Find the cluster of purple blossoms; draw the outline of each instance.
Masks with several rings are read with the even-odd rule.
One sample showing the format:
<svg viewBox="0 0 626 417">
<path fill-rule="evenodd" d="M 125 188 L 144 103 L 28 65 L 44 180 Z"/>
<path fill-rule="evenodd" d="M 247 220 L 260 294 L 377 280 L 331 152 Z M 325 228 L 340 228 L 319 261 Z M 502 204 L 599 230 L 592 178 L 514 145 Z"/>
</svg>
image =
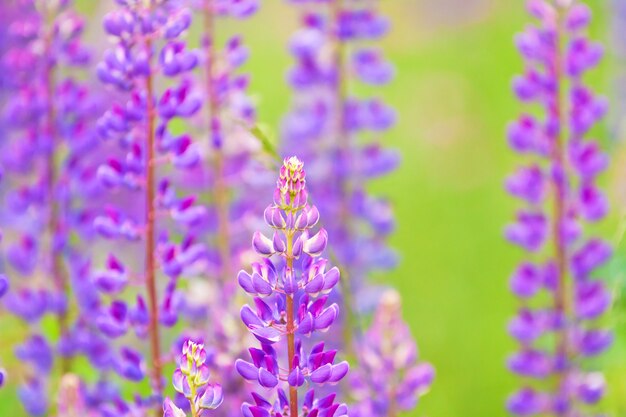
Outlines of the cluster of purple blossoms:
<svg viewBox="0 0 626 417">
<path fill-rule="evenodd" d="M 355 396 L 355 405 L 350 407 L 350 417 L 396 417 L 399 413 L 412 410 L 416 407 L 419 397 L 428 391 L 434 378 L 434 368 L 428 363 L 418 361 L 418 354 L 413 337 L 401 314 L 401 299 L 398 292 L 392 289 L 385 291 L 374 315 L 372 325 L 357 341 L 359 347 L 356 351 L 358 358 L 359 368 L 351 372 L 352 395 Z"/>
<path fill-rule="evenodd" d="M 99 108 L 96 96 L 92 94 L 80 73 L 89 65 L 90 55 L 81 41 L 84 25 L 83 19 L 73 11 L 69 0 L 23 0 L 12 3 L 12 18 L 6 28 L 11 47 L 4 49 L 2 57 L 3 88 L 12 95 L 3 112 L 2 131 L 2 223 L 7 242 L 4 254 L 13 289 L 3 302 L 7 310 L 29 324 L 31 331 L 24 343 L 16 347 L 15 353 L 22 363 L 29 365 L 18 393 L 29 415 L 42 415 L 47 413 L 49 392 L 55 385 L 48 379 L 56 365 L 63 372 L 69 371 L 73 356 L 90 353 L 89 341 L 92 333 L 87 316 L 80 315 L 76 320 L 70 319 L 75 283 L 85 278 L 86 253 L 81 247 L 89 237 L 90 219 L 97 187 L 91 162 L 97 157 L 98 141 L 93 128 Z M 40 323 L 49 316 L 58 326 L 58 340 L 43 333 Z"/>
<path fill-rule="evenodd" d="M 249 348 L 251 361 L 240 360 L 236 362 L 237 371 L 247 380 L 257 383 L 262 392 L 252 392 L 254 403 L 242 405 L 243 417 L 308 417 L 322 416 L 333 417 L 348 416 L 347 406 L 335 402 L 336 394 L 319 395 L 325 384 L 336 384 L 348 373 L 348 362 L 335 363 L 336 350 L 326 350 L 324 342 L 313 343 L 312 335 L 329 329 L 338 317 L 339 309 L 337 304 L 328 305 L 329 295 L 340 280 L 338 268 L 328 269 L 328 261 L 318 258 L 327 246 L 327 234 L 324 228 L 313 234 L 311 230 L 319 221 L 320 216 L 316 207 L 309 205 L 303 163 L 294 156 L 284 160 L 274 195 L 274 203 L 265 210 L 265 221 L 274 231 L 271 239 L 258 231 L 253 236 L 253 248 L 265 259 L 252 265 L 252 273 L 241 271 L 238 276 L 239 285 L 249 294 L 254 296 L 254 307 L 244 306 L 241 311 L 242 320 L 259 342 L 260 348 Z M 302 398 L 299 402 L 299 389 L 305 385 L 319 385 L 318 393 L 311 387 Z"/>
<path fill-rule="evenodd" d="M 596 278 L 594 272 L 610 258 L 612 250 L 609 244 L 585 232 L 584 223 L 596 223 L 606 215 L 608 208 L 607 199 L 595 184 L 598 175 L 607 168 L 609 158 L 600 150 L 596 141 L 583 139 L 591 128 L 607 111 L 606 101 L 597 97 L 583 82 L 584 73 L 598 64 L 602 54 L 601 47 L 587 39 L 585 32 L 591 18 L 590 9 L 579 1 L 559 1 L 529 0 L 527 6 L 530 14 L 540 22 L 517 37 L 517 45 L 526 63 L 525 74 L 515 78 L 514 91 L 522 102 L 539 104 L 545 111 L 543 118 L 529 114 L 523 115 L 509 127 L 509 142 L 514 151 L 527 156 L 528 163 L 520 168 L 507 180 L 506 189 L 528 205 L 518 213 L 517 220 L 505 230 L 507 239 L 530 253 L 532 258 L 522 263 L 511 277 L 511 290 L 523 302 L 517 315 L 510 323 L 509 332 L 520 344 L 520 349 L 508 359 L 509 368 L 527 380 L 524 387 L 509 398 L 507 405 L 509 412 L 518 415 L 584 416 L 593 414 L 589 406 L 601 400 L 605 388 L 602 374 L 581 368 L 582 359 L 599 355 L 609 347 L 613 339 L 612 332 L 598 327 L 597 319 L 608 309 L 610 296 L 602 281 Z M 533 297 L 549 301 L 540 307 Z M 549 386 L 539 383 L 548 379 L 552 382 Z"/>
<path fill-rule="evenodd" d="M 218 384 L 209 384 L 210 371 L 208 365 L 206 364 L 207 354 L 202 344 L 197 344 L 191 341 L 186 341 L 183 345 L 182 354 L 178 359 L 178 366 L 173 375 L 173 383 L 175 390 L 187 400 L 192 417 L 201 417 L 205 416 L 206 410 L 213 410 L 219 407 L 223 401 L 222 387 Z M 163 417 L 180 417 L 187 416 L 185 412 L 174 404 L 168 397 L 163 404 Z"/>
<path fill-rule="evenodd" d="M 385 35 L 389 28 L 389 22 L 376 11 L 375 2 L 361 0 L 291 1 L 302 8 L 302 27 L 293 35 L 289 48 L 296 61 L 288 76 L 288 82 L 295 91 L 292 109 L 284 120 L 282 133 L 286 154 L 297 154 L 308 161 L 310 175 L 314 178 L 310 185 L 315 194 L 324 196 L 319 206 L 329 232 L 334 236 L 333 254 L 345 273 L 345 296 L 354 298 L 364 305 L 355 305 L 347 299 L 345 304 L 352 310 L 371 311 L 376 303 L 375 297 L 369 296 L 373 288 L 364 285 L 372 271 L 392 269 L 396 263 L 396 253 L 387 246 L 386 237 L 394 230 L 395 222 L 389 202 L 367 192 L 367 182 L 395 170 L 399 160 L 397 152 L 383 148 L 377 140 L 372 138 L 382 134 L 394 125 L 396 113 L 379 98 L 360 98 L 349 92 L 349 82 L 358 81 L 366 85 L 381 86 L 391 81 L 395 71 L 393 65 L 384 58 L 382 51 L 370 43 Z"/>
<path fill-rule="evenodd" d="M 97 70 L 100 79 L 106 84 L 113 86 L 126 101 L 113 106 L 99 121 L 98 131 L 104 141 L 116 141 L 121 150 L 98 168 L 98 178 L 103 185 L 110 189 L 108 207 L 94 220 L 94 227 L 101 236 L 114 242 L 115 247 L 126 245 L 125 256 L 109 254 L 104 269 L 91 276 L 100 293 L 111 301 L 100 304 L 95 320 L 99 330 L 110 339 L 119 339 L 133 331 L 140 340 L 145 340 L 150 353 L 148 374 L 153 395 L 130 404 L 117 397 L 105 405 L 110 415 L 125 415 L 150 407 L 160 410 L 164 386 L 163 364 L 165 360 L 163 330 L 177 324 L 183 298 L 180 290 L 181 276 L 207 259 L 206 247 L 197 241 L 194 231 L 206 228 L 208 209 L 197 202 L 195 196 L 181 196 L 175 181 L 201 164 L 201 151 L 189 134 L 179 132 L 181 121 L 196 116 L 202 105 L 202 97 L 194 89 L 191 73 L 199 64 L 199 53 L 186 47 L 184 38 L 191 24 L 192 11 L 175 0 L 147 1 L 117 0 L 118 8 L 104 17 L 104 29 L 115 45 L 106 52 Z M 110 368 L 127 380 L 140 382 L 145 378 L 145 363 L 142 353 L 126 343 L 111 355 Z M 136 299 L 130 306 L 127 301 L 133 293 Z M 138 265 L 132 263 L 137 257 L 144 262 Z"/>
</svg>

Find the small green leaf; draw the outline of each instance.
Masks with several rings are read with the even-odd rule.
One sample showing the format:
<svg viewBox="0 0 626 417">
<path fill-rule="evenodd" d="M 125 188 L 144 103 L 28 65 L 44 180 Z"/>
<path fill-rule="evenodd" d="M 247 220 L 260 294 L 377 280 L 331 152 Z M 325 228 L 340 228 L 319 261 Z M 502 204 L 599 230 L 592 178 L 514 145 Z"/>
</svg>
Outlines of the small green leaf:
<svg viewBox="0 0 626 417">
<path fill-rule="evenodd" d="M 272 140 L 266 132 L 268 130 L 267 126 L 257 124 L 250 129 L 250 133 L 258 139 L 262 146 L 263 151 L 269 155 L 276 160 L 280 160 L 280 156 L 276 147 L 275 140 Z"/>
</svg>

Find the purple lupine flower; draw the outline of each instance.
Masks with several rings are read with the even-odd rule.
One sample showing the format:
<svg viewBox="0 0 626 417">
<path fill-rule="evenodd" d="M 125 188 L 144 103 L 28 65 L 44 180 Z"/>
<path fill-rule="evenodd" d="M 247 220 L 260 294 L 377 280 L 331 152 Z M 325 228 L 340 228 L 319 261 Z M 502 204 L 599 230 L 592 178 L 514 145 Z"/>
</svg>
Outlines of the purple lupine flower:
<svg viewBox="0 0 626 417">
<path fill-rule="evenodd" d="M 236 369 L 243 378 L 258 385 L 261 391 L 252 393 L 254 403 L 243 403 L 242 412 L 245 417 L 264 416 L 284 414 L 293 417 L 309 415 L 347 416 L 347 406 L 335 402 L 336 393 L 320 396 L 321 386 L 337 384 L 348 372 L 348 362 L 336 362 L 337 351 L 325 348 L 324 341 L 311 346 L 306 343 L 313 333 L 329 330 L 339 313 L 339 307 L 335 303 L 328 305 L 328 299 L 339 280 L 338 268 L 328 268 L 328 262 L 320 257 L 327 243 L 328 236 L 324 229 L 312 232 L 319 219 L 317 209 L 309 204 L 303 163 L 294 156 L 284 161 L 274 194 L 274 202 L 265 211 L 266 224 L 274 230 L 271 238 L 259 232 L 253 235 L 253 248 L 264 260 L 253 264 L 251 273 L 242 270 L 238 276 L 239 285 L 254 298 L 254 308 L 246 304 L 241 310 L 241 319 L 259 342 L 260 348 L 249 348 L 250 360 L 237 360 Z M 306 384 L 310 386 L 301 403 L 298 399 L 299 389 Z M 319 386 L 317 397 L 314 386 Z"/>
<path fill-rule="evenodd" d="M 367 279 L 373 271 L 390 269 L 396 265 L 396 253 L 388 247 L 386 238 L 394 229 L 394 217 L 388 201 L 367 191 L 368 182 L 395 169 L 400 159 L 396 151 L 384 148 L 377 140 L 360 140 L 361 136 L 369 138 L 368 132 L 384 132 L 393 126 L 395 117 L 393 110 L 377 97 L 359 97 L 347 88 L 353 81 L 376 86 L 384 85 L 392 80 L 394 75 L 393 65 L 385 59 L 381 50 L 372 46 L 372 42 L 384 36 L 388 28 L 388 21 L 378 13 L 375 2 L 355 1 L 348 5 L 339 0 L 327 1 L 324 6 L 306 7 L 316 1 L 291 1 L 302 7 L 302 27 L 294 34 L 289 47 L 296 61 L 288 76 L 288 81 L 294 90 L 292 109 L 283 122 L 282 131 L 285 153 L 296 154 L 308 161 L 309 172 L 314 179 L 310 183 L 311 190 L 321 197 L 319 207 L 326 226 L 334 238 L 333 253 L 346 275 L 346 285 L 358 305 L 346 300 L 348 322 L 352 313 L 367 313 L 374 309 L 377 300 L 364 296 L 372 290 L 367 285 Z M 353 328 L 343 332 L 348 335 L 355 333 Z"/>
<path fill-rule="evenodd" d="M 201 108 L 202 98 L 192 81 L 191 72 L 199 64 L 199 52 L 186 47 L 185 37 L 191 24 L 191 12 L 182 2 L 173 0 L 142 2 L 119 0 L 117 9 L 104 16 L 104 29 L 114 42 L 97 68 L 102 82 L 115 88 L 125 103 L 114 104 L 100 119 L 98 130 L 103 141 L 116 141 L 121 152 L 101 164 L 97 171 L 101 184 L 109 189 L 112 203 L 94 220 L 94 227 L 101 236 L 127 248 L 124 254 L 119 251 L 109 256 L 104 269 L 98 271 L 91 279 L 110 302 L 99 309 L 96 323 L 105 336 L 123 339 L 132 331 L 149 347 L 150 358 L 146 361 L 140 352 L 128 346 L 121 345 L 111 361 L 110 367 L 124 378 L 133 381 L 141 381 L 148 375 L 153 392 L 148 398 L 136 397 L 132 403 L 119 398 L 102 406 L 114 413 L 127 408 L 139 412 L 147 412 L 146 408 L 161 409 L 164 384 L 163 365 L 167 357 L 162 347 L 164 330 L 176 325 L 181 308 L 179 278 L 203 260 L 203 245 L 197 244 L 194 256 L 187 251 L 196 231 L 207 227 L 209 211 L 192 196 L 183 196 L 179 189 L 180 179 L 197 169 L 201 154 L 198 144 L 174 124 L 195 116 Z M 128 305 L 128 298 L 123 296 L 131 290 L 137 304 Z M 136 257 L 143 258 L 143 264 L 136 262 Z M 159 284 L 162 276 L 167 282 Z M 138 249 L 144 254 L 137 256 Z"/>
<path fill-rule="evenodd" d="M 374 315 L 373 321 L 369 329 L 359 338 L 357 351 L 359 367 L 353 372 L 350 381 L 353 386 L 352 392 L 355 397 L 355 404 L 351 405 L 350 416 L 364 416 L 378 417 L 396 416 L 399 412 L 414 410 L 420 396 L 428 391 L 434 378 L 434 369 L 429 363 L 419 362 L 417 348 L 409 330 L 401 315 L 401 298 L 396 290 L 387 290 L 383 295 Z"/>
<path fill-rule="evenodd" d="M 507 191 L 524 202 L 526 207 L 519 212 L 517 222 L 507 228 L 505 237 L 528 252 L 531 259 L 524 261 L 511 277 L 511 291 L 524 301 L 517 315 L 509 324 L 509 333 L 520 342 L 520 350 L 509 357 L 508 366 L 514 372 L 530 380 L 508 399 L 507 406 L 510 413 L 518 415 L 548 415 L 563 416 L 586 415 L 587 406 L 600 400 L 604 390 L 604 380 L 601 374 L 580 368 L 581 358 L 598 355 L 607 349 L 613 340 L 611 332 L 598 327 L 594 320 L 606 311 L 610 302 L 610 296 L 602 281 L 596 278 L 594 272 L 610 258 L 612 250 L 610 244 L 583 234 L 584 222 L 597 222 L 606 215 L 607 200 L 596 184 L 597 177 L 607 166 L 607 157 L 600 151 L 596 142 L 584 139 L 589 130 L 606 112 L 606 103 L 583 84 L 582 75 L 597 64 L 602 54 L 601 47 L 587 39 L 585 32 L 591 17 L 590 9 L 580 1 L 552 2 L 541 0 L 528 0 L 528 11 L 540 23 L 530 27 L 515 39 L 526 64 L 525 73 L 514 80 L 514 89 L 520 101 L 540 104 L 545 113 L 542 118 L 525 114 L 509 127 L 510 146 L 517 152 L 530 155 L 534 160 L 531 165 L 520 168 L 507 182 Z M 527 300 L 537 296 L 549 302 L 541 307 Z M 545 335 L 551 335 L 552 345 L 543 343 Z M 549 387 L 538 382 L 547 379 L 552 381 Z"/>
<path fill-rule="evenodd" d="M 38 330 L 14 350 L 15 354 L 37 371 L 19 392 L 28 413 L 41 414 L 47 412 L 49 387 L 54 385 L 48 378 L 56 360 L 63 372 L 67 371 L 74 356 L 88 353 L 78 348 L 68 349 L 70 339 L 85 318 L 70 319 L 67 312 L 81 296 L 81 289 L 75 285 L 78 272 L 87 255 L 82 246 L 90 236 L 87 230 L 95 191 L 91 165 L 98 157 L 98 143 L 94 130 L 96 116 L 101 98 L 90 90 L 81 73 L 88 68 L 90 54 L 81 41 L 84 25 L 83 19 L 73 11 L 71 1 L 44 1 L 25 0 L 11 3 L 12 12 L 1 17 L 11 17 L 5 28 L 12 47 L 1 49 L 2 88 L 12 96 L 3 108 L 2 149 L 3 182 L 0 190 L 4 203 L 0 214 L 7 240 L 6 258 L 14 290 L 3 301 L 9 311 L 38 329 L 39 321 L 50 315 L 58 325 L 59 340 L 41 335 Z M 26 404 L 37 396 L 37 404 Z"/>
<path fill-rule="evenodd" d="M 202 344 L 198 344 L 188 339 L 183 345 L 182 354 L 178 359 L 178 366 L 173 375 L 173 385 L 176 391 L 184 397 L 188 402 L 192 417 L 197 417 L 204 415 L 204 411 L 217 409 L 222 403 L 224 398 L 221 385 L 209 383 L 210 372 L 209 367 L 206 362 L 207 358 L 207 353 Z M 186 416 L 186 413 L 167 397 L 163 404 L 163 417 L 181 417 Z"/>
</svg>

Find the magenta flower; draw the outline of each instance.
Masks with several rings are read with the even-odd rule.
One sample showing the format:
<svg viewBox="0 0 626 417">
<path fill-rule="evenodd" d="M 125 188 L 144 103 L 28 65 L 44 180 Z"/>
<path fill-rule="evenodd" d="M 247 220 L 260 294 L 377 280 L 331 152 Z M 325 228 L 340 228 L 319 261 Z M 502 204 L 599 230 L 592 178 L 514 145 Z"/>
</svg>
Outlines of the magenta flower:
<svg viewBox="0 0 626 417">
<path fill-rule="evenodd" d="M 597 65 L 602 53 L 601 47 L 586 38 L 585 32 L 591 18 L 590 8 L 578 1 L 552 3 L 542 0 L 529 0 L 527 4 L 528 11 L 540 24 L 530 27 L 515 39 L 526 64 L 525 74 L 514 78 L 513 89 L 522 102 L 539 104 L 545 112 L 541 118 L 525 114 L 509 127 L 509 143 L 516 152 L 529 155 L 533 160 L 530 165 L 522 167 L 507 181 L 507 190 L 515 197 L 523 201 L 526 207 L 519 212 L 516 222 L 508 227 L 505 234 L 508 240 L 529 252 L 530 259 L 522 263 L 511 277 L 510 288 L 523 302 L 518 314 L 509 324 L 509 333 L 520 342 L 520 350 L 509 357 L 508 366 L 515 373 L 537 383 L 529 382 L 509 398 L 506 408 L 515 415 L 550 415 L 561 416 L 582 415 L 587 406 L 600 400 L 604 390 L 604 380 L 601 374 L 581 369 L 580 363 L 583 358 L 602 354 L 612 343 L 612 333 L 600 327 L 593 321 L 606 311 L 610 303 L 610 297 L 602 281 L 596 278 L 594 272 L 610 259 L 612 250 L 609 244 L 583 234 L 584 222 L 597 222 L 604 217 L 608 209 L 606 198 L 595 183 L 597 177 L 607 166 L 608 160 L 594 141 L 584 139 L 589 130 L 606 113 L 606 103 L 583 84 L 582 75 Z M 548 304 L 540 307 L 529 300 L 539 296 Z M 539 382 L 548 379 L 557 383 L 549 388 Z M 549 344 L 542 342 L 548 335 L 553 342 Z"/>
</svg>

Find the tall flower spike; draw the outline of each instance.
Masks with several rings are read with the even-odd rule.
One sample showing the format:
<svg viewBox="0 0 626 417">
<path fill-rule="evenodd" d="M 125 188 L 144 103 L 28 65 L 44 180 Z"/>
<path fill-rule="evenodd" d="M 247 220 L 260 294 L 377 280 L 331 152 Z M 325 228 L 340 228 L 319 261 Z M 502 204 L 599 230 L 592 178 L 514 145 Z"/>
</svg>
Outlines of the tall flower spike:
<svg viewBox="0 0 626 417">
<path fill-rule="evenodd" d="M 274 230 L 272 239 L 257 231 L 253 238 L 253 248 L 265 259 L 252 265 L 252 272 L 239 271 L 238 281 L 243 290 L 254 297 L 254 307 L 246 305 L 241 310 L 242 320 L 259 342 L 259 348 L 250 347 L 250 361 L 238 359 L 236 369 L 242 377 L 257 384 L 262 391 L 251 393 L 255 402 L 242 404 L 243 417 L 279 415 L 294 417 L 325 415 L 339 417 L 348 415 L 347 406 L 335 402 L 336 393 L 320 396 L 320 390 L 312 387 L 337 384 L 348 373 L 348 362 L 335 362 L 336 350 L 327 350 L 323 341 L 310 347 L 311 334 L 328 330 L 339 315 L 338 304 L 327 305 L 328 298 L 339 281 L 338 268 L 327 269 L 329 262 L 319 257 L 327 243 L 327 234 L 324 228 L 313 234 L 311 230 L 318 221 L 317 209 L 307 203 L 306 176 L 302 162 L 295 157 L 284 159 L 274 196 L 274 203 L 266 208 L 265 217 L 267 225 Z M 311 387 L 299 402 L 300 388 L 306 384 Z"/>
<path fill-rule="evenodd" d="M 511 413 L 525 416 L 532 415 L 579 416 L 588 415 L 588 405 L 596 403 L 603 396 L 604 380 L 600 373 L 580 368 L 581 359 L 601 354 L 612 342 L 612 332 L 599 328 L 595 319 L 604 313 L 610 302 L 610 296 L 601 280 L 596 278 L 594 272 L 610 258 L 612 249 L 609 244 L 584 232 L 585 223 L 596 223 L 607 213 L 607 200 L 595 183 L 598 175 L 607 167 L 608 159 L 600 150 L 596 141 L 584 139 L 590 129 L 606 113 L 606 103 L 583 84 L 583 74 L 598 64 L 603 48 L 588 40 L 585 33 L 591 17 L 590 9 L 580 1 L 554 1 L 532 0 L 527 2 L 528 11 L 540 23 L 530 27 L 515 39 L 526 64 L 525 74 L 515 78 L 513 85 L 517 98 L 526 103 L 537 103 L 546 112 L 541 119 L 526 113 L 509 126 L 509 143 L 516 152 L 527 155 L 530 164 L 521 167 L 507 180 L 506 187 L 511 194 L 526 204 L 519 213 L 516 222 L 506 229 L 506 237 L 513 243 L 529 252 L 529 260 L 523 262 L 512 275 L 510 283 L 512 291 L 523 301 L 518 313 L 509 323 L 509 332 L 520 344 L 520 350 L 508 359 L 509 369 L 530 381 L 508 399 L 507 407 Z M 549 304 L 539 308 L 529 300 L 538 295 Z"/>
<path fill-rule="evenodd" d="M 397 166 L 399 159 L 396 151 L 384 148 L 378 140 L 370 140 L 370 133 L 383 133 L 394 125 L 395 112 L 379 98 L 364 98 L 356 96 L 348 86 L 358 82 L 379 87 L 393 79 L 394 68 L 372 43 L 386 34 L 389 22 L 377 12 L 377 1 L 353 0 L 328 0 L 321 5 L 315 0 L 291 1 L 301 9 L 302 27 L 293 35 L 289 48 L 296 61 L 288 76 L 288 81 L 294 91 L 292 109 L 283 122 L 282 133 L 286 154 L 297 153 L 308 161 L 309 172 L 314 178 L 310 184 L 312 192 L 321 197 L 319 207 L 326 227 L 335 238 L 332 253 L 344 273 L 342 294 L 346 308 L 344 331 L 347 347 L 351 348 L 351 338 L 357 328 L 355 321 L 357 313 L 370 313 L 376 305 L 376 298 L 370 295 L 375 292 L 367 280 L 374 271 L 392 269 L 396 263 L 396 253 L 388 247 L 386 238 L 396 227 L 389 201 L 367 192 L 367 185 L 370 180 L 387 174 Z"/>
<path fill-rule="evenodd" d="M 198 52 L 185 47 L 185 37 L 191 22 L 191 12 L 177 0 L 131 1 L 117 0 L 118 8 L 104 17 L 104 29 L 115 43 L 98 67 L 98 75 L 103 82 L 114 87 L 125 96 L 126 102 L 112 107 L 100 120 L 99 132 L 103 140 L 116 140 L 123 154 L 101 165 L 98 172 L 102 184 L 110 188 L 113 201 L 121 203 L 119 208 L 109 207 L 94 222 L 95 228 L 103 237 L 132 245 L 140 244 L 144 260 L 141 273 L 133 272 L 133 256 L 126 255 L 125 259 L 110 256 L 105 268 L 94 279 L 111 300 L 110 306 L 101 308 L 97 320 L 103 333 L 116 339 L 133 330 L 140 339 L 146 338 L 150 353 L 149 374 L 153 394 L 149 399 L 127 406 L 142 408 L 149 405 L 160 414 L 164 384 L 162 336 L 164 328 L 171 327 L 177 322 L 181 299 L 178 286 L 180 276 L 203 261 L 204 248 L 193 245 L 192 231 L 207 226 L 207 208 L 196 202 L 195 196 L 182 197 L 176 189 L 177 180 L 196 167 L 199 161 L 198 146 L 189 135 L 179 132 L 176 123 L 196 115 L 201 107 L 202 97 L 196 91 L 189 75 L 199 62 Z M 113 369 L 123 377 L 138 382 L 144 378 L 144 361 L 142 355 L 133 348 L 122 346 L 113 361 Z M 128 297 L 119 298 L 130 281 L 128 276 L 139 276 L 144 290 L 138 289 L 134 306 L 127 306 Z M 167 282 L 163 285 L 158 284 L 162 275 Z"/>
<path fill-rule="evenodd" d="M 6 298 L 5 305 L 9 311 L 31 325 L 32 332 L 24 343 L 15 348 L 15 354 L 31 368 L 25 372 L 27 383 L 19 389 L 19 395 L 30 414 L 47 413 L 50 386 L 59 385 L 47 380 L 56 365 L 64 373 L 70 369 L 73 357 L 79 354 L 90 355 L 89 347 L 79 341 L 92 338 L 93 331 L 79 314 L 75 321 L 70 311 L 78 306 L 83 294 L 76 284 L 82 277 L 80 273 L 87 261 L 83 247 L 89 238 L 90 220 L 97 189 L 91 167 L 100 152 L 94 131 L 100 100 L 81 79 L 90 63 L 90 55 L 81 41 L 84 25 L 83 19 L 74 12 L 71 1 L 24 0 L 2 5 L 13 9 L 1 18 L 12 16 L 6 28 L 11 47 L 3 45 L 1 85 L 12 94 L 4 109 L 1 140 L 3 179 L 0 188 L 3 200 L 1 218 L 8 242 L 6 256 L 14 290 Z M 57 323 L 59 339 L 42 334 L 40 322 L 48 316 Z M 30 400 L 37 398 L 36 405 Z"/>
<path fill-rule="evenodd" d="M 401 317 L 401 298 L 396 290 L 387 290 L 382 296 L 369 329 L 359 338 L 357 351 L 359 368 L 351 372 L 352 393 L 355 397 L 355 404 L 351 406 L 351 417 L 395 417 L 401 412 L 413 410 L 417 404 L 419 398 L 429 390 L 434 378 L 434 368 L 428 363 L 418 361 L 418 352 L 408 327 Z"/>
</svg>

